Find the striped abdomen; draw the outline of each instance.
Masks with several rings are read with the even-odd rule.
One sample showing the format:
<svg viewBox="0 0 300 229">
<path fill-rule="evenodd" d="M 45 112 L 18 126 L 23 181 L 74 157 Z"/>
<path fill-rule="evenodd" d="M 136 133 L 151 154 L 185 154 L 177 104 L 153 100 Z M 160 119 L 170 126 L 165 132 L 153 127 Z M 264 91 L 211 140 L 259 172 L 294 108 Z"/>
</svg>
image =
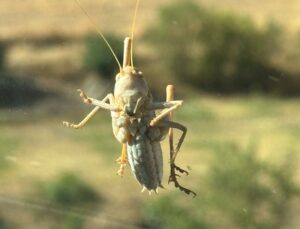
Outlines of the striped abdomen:
<svg viewBox="0 0 300 229">
<path fill-rule="evenodd" d="M 130 141 L 127 143 L 127 147 L 128 159 L 132 171 L 134 175 L 140 184 L 149 190 L 155 190 L 161 185 L 163 172 L 163 163 L 161 146 L 159 141 L 151 141 L 146 135 L 138 134 L 132 137 Z"/>
</svg>

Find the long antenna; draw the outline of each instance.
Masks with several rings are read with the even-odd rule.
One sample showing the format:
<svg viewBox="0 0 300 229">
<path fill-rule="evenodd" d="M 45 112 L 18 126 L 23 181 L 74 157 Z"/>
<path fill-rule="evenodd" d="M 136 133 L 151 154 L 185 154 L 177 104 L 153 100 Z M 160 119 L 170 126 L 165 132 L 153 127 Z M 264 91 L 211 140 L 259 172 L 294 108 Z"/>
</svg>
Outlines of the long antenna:
<svg viewBox="0 0 300 229">
<path fill-rule="evenodd" d="M 78 0 L 75 0 L 75 1 L 84 14 L 86 15 L 89 20 L 89 21 L 94 28 L 95 28 L 97 32 L 104 41 L 110 50 L 114 57 L 117 63 L 121 73 L 122 69 L 122 68 L 120 63 L 115 53 L 107 40 L 104 36 L 102 32 L 99 29 L 96 24 L 92 19 L 87 12 L 81 5 Z"/>
<path fill-rule="evenodd" d="M 134 66 L 133 61 L 133 48 L 134 34 L 136 22 L 137 14 L 140 0 L 137 0 L 136 3 L 134 14 L 132 26 L 131 33 L 131 41 L 132 45 L 131 52 L 131 64 L 132 68 Z"/>
</svg>

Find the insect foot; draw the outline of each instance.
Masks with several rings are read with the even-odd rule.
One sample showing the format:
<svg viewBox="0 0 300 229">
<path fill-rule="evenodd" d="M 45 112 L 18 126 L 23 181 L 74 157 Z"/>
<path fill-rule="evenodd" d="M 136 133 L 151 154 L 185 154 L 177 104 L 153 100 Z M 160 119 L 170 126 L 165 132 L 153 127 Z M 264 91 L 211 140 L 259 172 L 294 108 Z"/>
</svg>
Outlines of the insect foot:
<svg viewBox="0 0 300 229">
<path fill-rule="evenodd" d="M 127 165 L 127 161 L 125 158 L 125 160 L 121 157 L 116 160 L 116 161 L 120 166 L 118 171 L 117 172 L 118 175 L 122 177 L 123 177 L 126 165 Z"/>
<path fill-rule="evenodd" d="M 82 123 L 76 124 L 65 121 L 63 121 L 63 125 L 69 128 L 79 129 L 80 128 L 83 126 Z"/>
<path fill-rule="evenodd" d="M 63 125 L 67 127 L 71 127 L 71 123 L 67 122 L 68 121 L 63 121 Z"/>
<path fill-rule="evenodd" d="M 120 164 L 120 167 L 118 171 L 117 172 L 118 175 L 122 177 L 123 177 L 126 165 L 127 164 Z"/>
<path fill-rule="evenodd" d="M 176 188 L 177 188 L 181 191 L 182 191 L 187 194 L 192 194 L 194 198 L 197 194 L 191 190 L 184 187 L 180 185 L 177 179 L 177 177 L 180 177 L 180 175 L 176 174 L 176 170 L 182 173 L 184 173 L 188 174 L 188 172 L 175 165 L 174 163 L 171 163 L 171 169 L 168 183 L 173 182 Z"/>
<path fill-rule="evenodd" d="M 184 174 L 189 175 L 189 172 L 181 168 L 174 164 L 173 165 L 175 170 L 179 171 L 181 173 L 186 173 Z"/>
<path fill-rule="evenodd" d="M 77 129 L 78 128 L 77 125 L 74 124 L 66 121 L 63 121 L 63 125 L 70 128 L 74 128 Z"/>
<path fill-rule="evenodd" d="M 89 104 L 93 103 L 92 102 L 91 98 L 88 97 L 81 89 L 77 89 L 77 91 L 81 94 L 79 94 L 81 98 L 82 96 L 84 103 Z"/>
</svg>

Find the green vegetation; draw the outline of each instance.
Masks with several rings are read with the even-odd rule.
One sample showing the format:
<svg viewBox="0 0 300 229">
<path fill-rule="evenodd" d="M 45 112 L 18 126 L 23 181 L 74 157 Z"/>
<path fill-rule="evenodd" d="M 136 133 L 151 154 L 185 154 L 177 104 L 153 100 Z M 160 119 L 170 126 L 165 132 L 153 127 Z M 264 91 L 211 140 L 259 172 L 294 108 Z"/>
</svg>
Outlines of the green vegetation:
<svg viewBox="0 0 300 229">
<path fill-rule="evenodd" d="M 111 79 L 112 75 L 115 75 L 118 71 L 118 67 L 116 62 L 112 54 L 104 41 L 97 34 L 93 34 L 86 37 L 85 42 L 85 52 L 83 58 L 83 68 L 89 71 L 93 71 L 101 75 L 105 79 Z M 119 38 L 114 35 L 105 36 L 116 54 L 120 62 L 122 60 L 123 50 L 123 43 L 121 38 Z"/>
<path fill-rule="evenodd" d="M 220 220 L 216 225 L 218 226 L 225 225 L 232 225 L 236 228 L 281 228 L 288 225 L 288 216 L 292 211 L 292 201 L 300 197 L 300 187 L 295 182 L 296 169 L 293 165 L 294 155 L 287 155 L 286 161 L 278 165 L 258 160 L 255 147 L 250 147 L 244 151 L 233 145 L 230 147 L 224 147 L 215 153 L 213 161 L 206 176 L 207 188 L 207 195 L 206 204 L 212 208 Z"/>
<path fill-rule="evenodd" d="M 63 229 L 81 229 L 83 228 L 84 220 L 81 218 L 77 216 L 71 215 L 67 217 L 63 226 Z"/>
<path fill-rule="evenodd" d="M 6 222 L 5 221 L 1 216 L 0 218 L 0 227 L 1 229 L 5 229 L 8 228 Z"/>
<path fill-rule="evenodd" d="M 168 66 L 171 75 L 176 77 L 178 81 L 182 81 L 200 89 L 211 92 L 226 93 L 250 93 L 255 92 L 268 93 L 291 94 L 295 93 L 294 88 L 300 85 L 294 76 L 274 64 L 273 59 L 281 54 L 282 43 L 283 39 L 282 34 L 282 29 L 275 22 L 270 23 L 263 28 L 258 27 L 248 18 L 227 13 L 215 12 L 199 6 L 193 1 L 188 0 L 186 1 L 179 1 L 160 10 L 159 22 L 150 29 L 145 37 L 159 52 L 159 60 L 163 60 L 162 64 Z"/>
<path fill-rule="evenodd" d="M 92 187 L 91 187 L 78 177 L 71 173 L 65 173 L 61 175 L 55 180 L 50 182 L 46 185 L 46 194 L 48 199 L 53 202 L 56 203 L 67 206 L 75 206 L 89 204 L 93 204 L 101 202 L 101 199 L 93 189 Z"/>
<path fill-rule="evenodd" d="M 181 206 L 183 205 L 178 204 L 174 196 L 168 197 L 162 197 L 157 201 L 153 203 L 146 203 L 143 212 L 143 220 L 140 224 L 141 228 L 148 229 L 160 229 L 165 228 L 163 229 L 195 228 L 202 229 L 206 228 L 210 228 L 208 224 L 203 221 L 203 216 L 199 215 L 195 216 L 191 210 L 186 207 Z"/>
<path fill-rule="evenodd" d="M 289 217 L 293 209 L 293 201 L 300 198 L 300 187 L 294 180 L 296 173 L 296 167 L 293 163 L 295 156 L 291 154 L 287 156 L 286 160 L 280 164 L 273 164 L 262 161 L 257 158 L 255 147 L 250 147 L 246 150 L 242 150 L 234 144 L 225 144 L 220 147 L 215 149 L 213 157 L 209 163 L 208 167 L 208 171 L 203 181 L 198 182 L 200 192 L 198 197 L 194 200 L 187 200 L 183 201 L 183 197 L 178 198 L 164 197 L 153 203 L 145 203 L 142 225 L 146 228 L 237 228 L 259 228 L 263 229 L 280 228 L 287 228 L 289 225 Z M 185 202 L 190 201 L 188 205 Z"/>
<path fill-rule="evenodd" d="M 39 190 L 40 197 L 45 197 L 48 203 L 50 201 L 49 207 L 53 209 L 58 209 L 58 212 L 50 211 L 47 217 L 58 223 L 62 228 L 67 229 L 79 229 L 83 228 L 85 221 L 84 215 L 82 217 L 81 214 L 88 214 L 86 210 L 95 210 L 102 206 L 104 198 L 97 193 L 96 190 L 87 183 L 81 179 L 73 173 L 69 172 L 63 172 L 57 177 L 53 180 L 48 182 L 40 187 Z M 45 213 L 37 212 L 37 215 L 41 216 Z"/>
</svg>

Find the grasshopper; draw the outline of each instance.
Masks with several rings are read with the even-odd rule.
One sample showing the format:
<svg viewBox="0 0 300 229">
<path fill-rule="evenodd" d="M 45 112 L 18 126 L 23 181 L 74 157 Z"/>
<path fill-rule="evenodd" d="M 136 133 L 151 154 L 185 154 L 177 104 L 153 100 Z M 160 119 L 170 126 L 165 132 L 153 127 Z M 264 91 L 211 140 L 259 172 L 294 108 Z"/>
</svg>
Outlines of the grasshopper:
<svg viewBox="0 0 300 229">
<path fill-rule="evenodd" d="M 185 138 L 187 132 L 187 128 L 179 123 L 172 121 L 172 112 L 182 105 L 183 100 L 174 100 L 174 86 L 169 84 L 166 88 L 166 102 L 154 102 L 151 93 L 142 72 L 133 66 L 133 53 L 132 49 L 133 43 L 133 31 L 131 37 L 126 37 L 124 42 L 123 63 L 122 67 L 112 49 L 100 31 L 100 34 L 109 47 L 119 65 L 120 71 L 115 78 L 114 92 L 107 95 L 101 100 L 89 97 L 81 90 L 78 90 L 85 103 L 96 107 L 79 123 L 75 124 L 64 121 L 65 126 L 77 129 L 82 128 L 88 121 L 100 108 L 109 111 L 111 115 L 113 133 L 118 142 L 122 144 L 121 156 L 117 161 L 120 166 L 117 173 L 122 177 L 126 166 L 128 162 L 132 172 L 136 179 L 143 187 L 142 191 L 148 190 L 150 194 L 153 192 L 157 193 L 159 187 L 164 188 L 162 184 L 163 170 L 163 157 L 160 142 L 169 136 L 170 158 L 170 168 L 169 183 L 173 182 L 176 188 L 188 194 L 192 194 L 196 197 L 196 193 L 180 185 L 177 179 L 179 175 L 175 171 L 188 175 L 187 171 L 182 169 L 175 164 L 176 157 Z M 173 128 L 182 132 L 176 147 L 174 146 L 173 135 Z M 135 11 L 134 24 L 139 1 L 139 0 L 137 2 Z M 81 6 L 79 5 L 83 11 L 87 14 Z"/>
</svg>

